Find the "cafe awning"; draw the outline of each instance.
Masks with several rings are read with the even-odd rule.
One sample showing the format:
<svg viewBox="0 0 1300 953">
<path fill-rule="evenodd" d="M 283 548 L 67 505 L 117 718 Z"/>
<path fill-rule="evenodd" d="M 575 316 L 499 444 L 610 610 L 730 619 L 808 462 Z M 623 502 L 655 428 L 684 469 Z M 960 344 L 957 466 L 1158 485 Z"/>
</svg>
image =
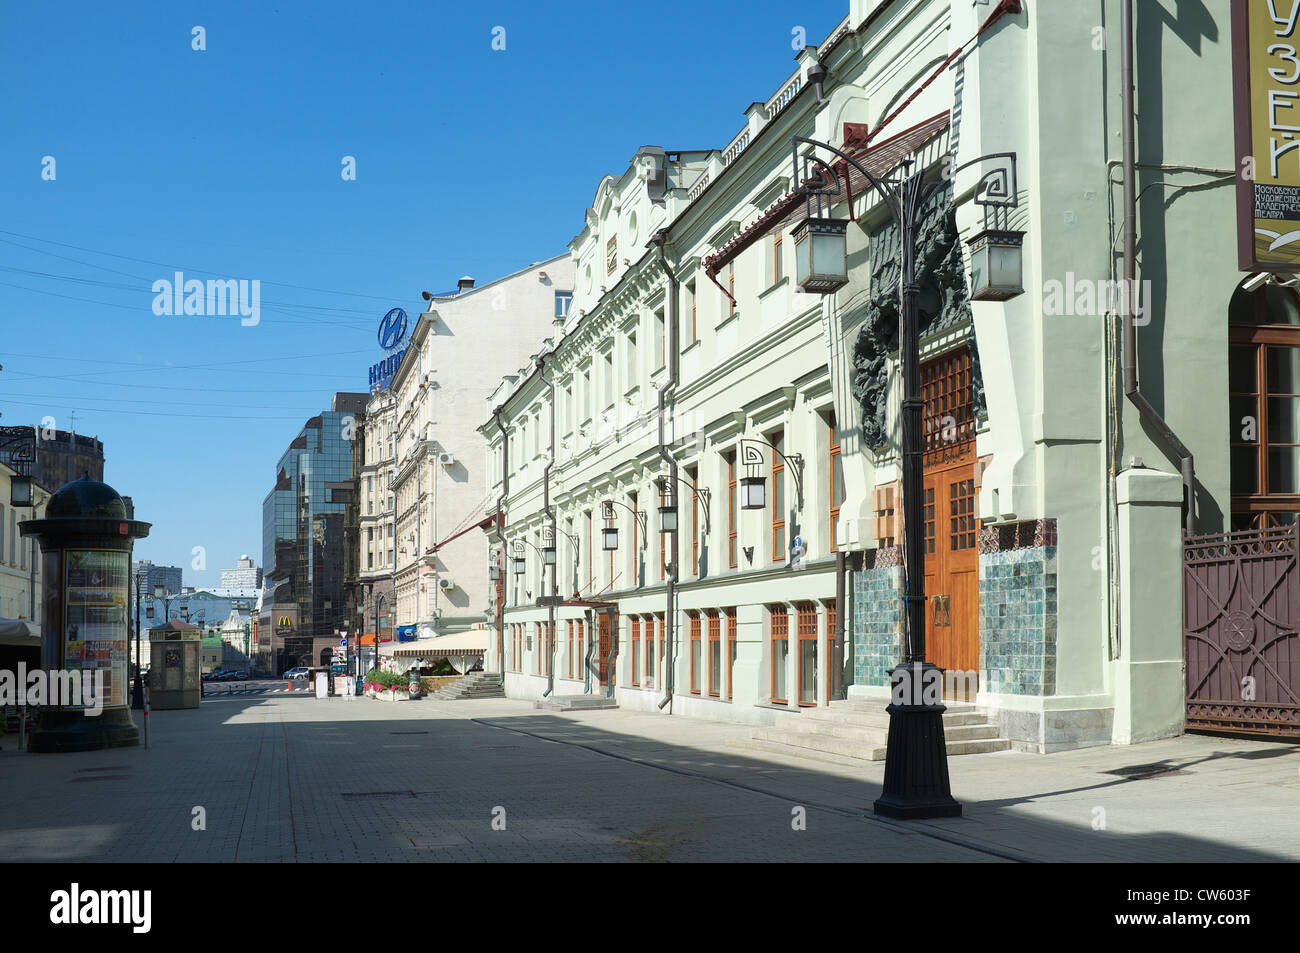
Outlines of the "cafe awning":
<svg viewBox="0 0 1300 953">
<path fill-rule="evenodd" d="M 381 656 L 420 658 L 432 660 L 457 656 L 467 656 L 480 655 L 487 650 L 493 630 L 480 628 L 438 637 L 419 639 L 410 642 L 381 645 L 380 650 Z"/>
</svg>

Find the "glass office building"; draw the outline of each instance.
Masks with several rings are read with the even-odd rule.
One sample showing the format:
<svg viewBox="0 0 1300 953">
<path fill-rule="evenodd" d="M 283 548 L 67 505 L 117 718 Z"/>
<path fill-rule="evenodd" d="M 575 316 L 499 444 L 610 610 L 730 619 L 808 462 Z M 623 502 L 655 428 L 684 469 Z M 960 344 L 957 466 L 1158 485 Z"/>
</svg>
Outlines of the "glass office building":
<svg viewBox="0 0 1300 953">
<path fill-rule="evenodd" d="M 354 614 L 347 575 L 355 560 L 352 535 L 356 523 L 353 460 L 353 437 L 370 395 L 362 393 L 336 393 L 330 410 L 310 419 L 278 460 L 276 482 L 263 503 L 263 561 L 265 585 L 274 595 L 268 616 L 276 620 L 271 662 L 277 675 L 296 665 L 321 665 L 321 653 L 337 644 L 336 632 L 347 627 Z"/>
</svg>

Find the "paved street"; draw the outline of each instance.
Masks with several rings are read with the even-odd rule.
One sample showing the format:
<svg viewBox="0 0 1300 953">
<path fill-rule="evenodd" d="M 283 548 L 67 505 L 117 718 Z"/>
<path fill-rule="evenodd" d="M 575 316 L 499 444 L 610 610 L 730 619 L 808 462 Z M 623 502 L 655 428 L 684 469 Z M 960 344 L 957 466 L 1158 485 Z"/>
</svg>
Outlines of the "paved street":
<svg viewBox="0 0 1300 953">
<path fill-rule="evenodd" d="M 748 730 L 709 722 L 617 711 L 546 715 L 513 700 L 394 702 L 269 695 L 210 699 L 197 711 L 157 712 L 151 747 L 62 755 L 32 755 L 14 750 L 10 735 L 0 753 L 0 855 L 16 860 L 103 861 L 658 861 L 997 861 L 1001 860 L 1252 861 L 1299 860 L 1300 749 L 1290 745 L 1200 737 L 1044 756 L 1008 752 L 951 759 L 953 792 L 967 807 L 963 819 L 905 824 L 877 820 L 869 814 L 883 775 L 883 762 L 847 768 L 726 747 Z M 1146 779 L 1125 777 L 1125 768 L 1156 763 L 1170 772 Z M 191 829 L 196 806 L 206 812 L 206 831 Z M 806 830 L 793 830 L 794 808 L 806 809 Z M 1106 829 L 1092 829 L 1101 809 Z M 504 831 L 492 824 L 504 809 Z"/>
</svg>

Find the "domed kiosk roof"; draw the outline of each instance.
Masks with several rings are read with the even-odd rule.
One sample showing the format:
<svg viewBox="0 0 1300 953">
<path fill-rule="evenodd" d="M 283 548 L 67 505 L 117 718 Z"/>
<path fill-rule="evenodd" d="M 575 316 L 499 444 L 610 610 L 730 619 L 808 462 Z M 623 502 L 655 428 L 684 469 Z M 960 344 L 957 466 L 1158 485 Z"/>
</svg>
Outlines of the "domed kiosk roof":
<svg viewBox="0 0 1300 953">
<path fill-rule="evenodd" d="M 49 500 L 45 512 L 47 518 L 91 517 L 126 520 L 126 509 L 121 497 L 112 487 L 102 482 L 91 479 L 88 474 L 63 486 Z"/>
</svg>

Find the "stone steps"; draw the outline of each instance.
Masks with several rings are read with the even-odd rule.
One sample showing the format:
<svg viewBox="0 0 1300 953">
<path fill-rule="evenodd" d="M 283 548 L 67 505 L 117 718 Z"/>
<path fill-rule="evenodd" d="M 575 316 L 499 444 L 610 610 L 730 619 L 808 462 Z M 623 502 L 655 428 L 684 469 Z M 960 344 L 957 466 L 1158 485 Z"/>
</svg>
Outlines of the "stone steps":
<svg viewBox="0 0 1300 953">
<path fill-rule="evenodd" d="M 753 728 L 749 739 L 738 739 L 728 743 L 734 746 L 820 760 L 856 762 L 885 760 L 887 750 L 889 716 L 883 700 L 852 699 L 832 702 L 828 707 L 802 709 L 797 717 L 786 719 L 776 725 Z M 945 703 L 947 708 L 943 715 L 946 750 L 949 756 L 1010 750 L 1011 740 L 999 737 L 999 728 L 973 705 L 966 703 Z"/>
<path fill-rule="evenodd" d="M 505 697 L 503 688 L 499 681 L 499 675 L 485 672 L 477 672 L 468 675 L 433 692 L 429 697 L 444 700 L 451 700 Z"/>
<path fill-rule="evenodd" d="M 616 700 L 603 695 L 583 695 L 555 695 L 534 702 L 534 708 L 561 711 L 618 709 Z"/>
</svg>

